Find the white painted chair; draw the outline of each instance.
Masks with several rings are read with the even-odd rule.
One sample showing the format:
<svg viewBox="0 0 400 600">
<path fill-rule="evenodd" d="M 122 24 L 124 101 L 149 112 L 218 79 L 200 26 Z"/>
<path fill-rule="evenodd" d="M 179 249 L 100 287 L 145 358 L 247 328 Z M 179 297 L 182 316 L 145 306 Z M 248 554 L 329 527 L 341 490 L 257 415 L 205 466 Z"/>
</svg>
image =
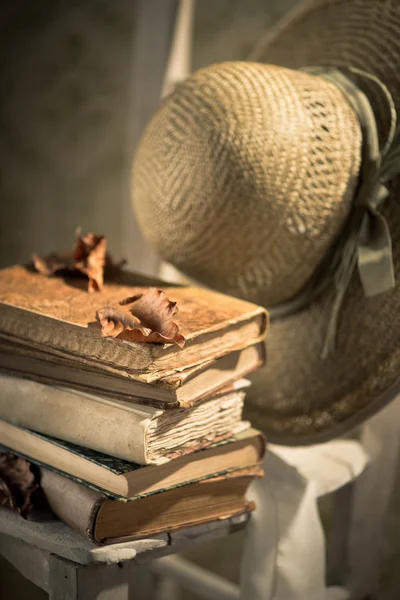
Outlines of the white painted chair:
<svg viewBox="0 0 400 600">
<path fill-rule="evenodd" d="M 247 523 L 243 517 L 187 529 L 170 535 L 162 534 L 152 539 L 124 543 L 101 548 L 91 544 L 62 523 L 28 523 L 6 509 L 0 510 L 0 552 L 26 577 L 50 593 L 50 599 L 99 600 L 135 599 L 179 600 L 181 587 L 193 591 L 197 596 L 213 600 L 369 600 L 377 597 L 384 538 L 384 522 L 394 480 L 399 452 L 400 402 L 399 398 L 363 426 L 359 440 L 338 440 L 306 448 L 270 447 L 264 461 L 265 477 L 255 482 L 250 492 L 258 507 Z M 235 532 L 246 526 L 246 536 L 242 557 L 240 587 L 189 562 L 176 554 L 159 558 Z M 335 492 L 330 535 L 326 544 L 317 506 L 318 497 Z M 329 587 L 327 581 L 338 585 Z"/>
<path fill-rule="evenodd" d="M 166 595 L 160 595 L 159 600 L 179 599 L 179 584 L 203 597 L 218 600 L 371 600 L 377 596 L 384 544 L 384 521 L 394 481 L 400 448 L 400 397 L 363 426 L 358 440 L 343 439 L 304 448 L 292 448 L 281 446 L 270 446 L 264 461 L 265 477 L 252 485 L 250 495 L 256 502 L 258 507 L 247 525 L 241 568 L 240 587 L 207 572 L 176 555 L 154 562 L 151 568 L 165 579 Z M 334 492 L 330 533 L 326 542 L 318 510 L 318 498 Z"/>
<path fill-rule="evenodd" d="M 153 571 L 164 581 L 159 590 L 159 600 L 178 599 L 180 585 L 205 598 L 216 600 L 361 600 L 375 598 L 378 589 L 384 534 L 384 520 L 393 485 L 399 451 L 400 397 L 359 429 L 358 439 L 343 439 L 304 448 L 292 448 L 281 446 L 270 446 L 264 462 L 265 478 L 254 483 L 249 493 L 258 506 L 247 527 L 247 535 L 242 558 L 240 588 L 176 555 L 160 559 L 152 564 Z M 167 91 L 190 73 L 190 43 L 193 0 L 181 0 L 174 40 L 163 89 Z M 318 499 L 322 496 L 334 493 L 330 535 L 326 542 L 318 510 Z M 187 279 L 168 263 L 161 263 L 159 274 L 162 278 L 182 283 Z"/>
<path fill-rule="evenodd" d="M 156 558 L 193 547 L 197 543 L 208 542 L 219 537 L 228 535 L 244 527 L 248 519 L 248 515 L 241 515 L 228 519 L 186 528 L 176 532 L 160 534 L 151 538 L 102 546 L 96 545 L 87 540 L 60 521 L 37 522 L 27 521 L 7 508 L 0 507 L 0 555 L 10 562 L 23 576 L 48 593 L 50 600 L 150 600 L 157 597 L 157 581 L 149 568 L 149 563 Z M 15 597 L 14 590 L 4 589 L 0 572 L 0 597 L 5 600 L 11 600 Z"/>
<path fill-rule="evenodd" d="M 359 599 L 374 596 L 378 586 L 384 517 L 389 499 L 399 450 L 398 431 L 399 399 L 365 425 L 360 431 L 359 440 L 338 440 L 322 445 L 296 449 L 272 446 L 265 460 L 266 477 L 254 484 L 251 493 L 258 503 L 258 509 L 251 519 L 243 554 L 240 588 L 189 563 L 178 556 L 167 557 L 153 563 L 153 569 L 163 581 L 158 597 L 178 599 L 180 584 L 207 598 L 217 599 L 240 598 L 244 600 L 318 600 L 348 597 Z M 131 169 L 131 156 L 146 123 L 157 106 L 160 96 L 168 92 L 190 72 L 191 35 L 194 0 L 136 0 L 136 26 L 132 78 L 132 109 L 127 169 Z M 135 266 L 149 273 L 157 272 L 164 279 L 179 281 L 183 278 L 172 266 L 158 261 L 140 235 L 131 209 L 130 192 L 128 190 L 126 210 L 123 215 L 124 225 L 123 246 L 124 256 L 137 258 Z M 317 508 L 318 497 L 329 493 L 335 493 L 331 533 L 326 546 Z M 342 588 L 328 587 L 326 581 Z"/>
</svg>

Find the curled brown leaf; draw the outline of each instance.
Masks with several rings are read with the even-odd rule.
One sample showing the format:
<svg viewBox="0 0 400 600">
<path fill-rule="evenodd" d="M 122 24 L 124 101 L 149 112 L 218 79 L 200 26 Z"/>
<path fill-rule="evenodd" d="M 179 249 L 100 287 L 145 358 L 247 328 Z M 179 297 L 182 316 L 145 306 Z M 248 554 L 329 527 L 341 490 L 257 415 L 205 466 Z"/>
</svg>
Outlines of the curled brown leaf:
<svg viewBox="0 0 400 600">
<path fill-rule="evenodd" d="M 88 292 L 101 291 L 104 281 L 104 268 L 106 260 L 106 252 L 107 242 L 105 236 L 101 236 L 91 233 L 81 235 L 78 231 L 76 239 L 73 249 L 73 256 L 75 268 L 79 271 L 87 276 L 89 280 Z"/>
<path fill-rule="evenodd" d="M 30 515 L 34 507 L 34 498 L 39 489 L 39 485 L 32 470 L 29 462 L 8 452 L 0 452 L 0 505 L 7 506 L 12 509 L 17 511 L 25 518 Z"/>
<path fill-rule="evenodd" d="M 55 253 L 53 253 L 44 258 L 40 257 L 37 255 L 32 255 L 33 262 L 36 270 L 45 275 L 50 276 L 59 271 L 63 269 L 68 268 L 72 268 L 72 263 L 71 258 L 70 260 L 66 254 L 64 257 Z M 68 261 L 71 263 L 68 267 L 65 265 Z"/>
<path fill-rule="evenodd" d="M 37 271 L 45 275 L 49 276 L 66 272 L 70 274 L 82 274 L 88 277 L 89 282 L 87 287 L 89 292 L 101 291 L 104 281 L 104 273 L 105 269 L 120 269 L 123 265 L 125 261 L 121 261 L 118 265 L 114 263 L 106 251 L 107 243 L 105 236 L 92 233 L 81 234 L 79 228 L 76 232 L 76 237 L 72 252 L 63 254 L 53 253 L 44 258 L 33 254 L 33 262 Z"/>
<path fill-rule="evenodd" d="M 178 325 L 171 320 L 178 310 L 176 302 L 170 301 L 164 292 L 156 288 L 149 288 L 146 292 L 140 295 L 127 298 L 121 301 L 115 306 L 106 307 L 99 310 L 96 315 L 101 325 L 101 333 L 103 337 L 115 337 L 137 342 L 162 343 L 174 343 L 183 348 L 186 339 L 180 333 Z"/>
</svg>

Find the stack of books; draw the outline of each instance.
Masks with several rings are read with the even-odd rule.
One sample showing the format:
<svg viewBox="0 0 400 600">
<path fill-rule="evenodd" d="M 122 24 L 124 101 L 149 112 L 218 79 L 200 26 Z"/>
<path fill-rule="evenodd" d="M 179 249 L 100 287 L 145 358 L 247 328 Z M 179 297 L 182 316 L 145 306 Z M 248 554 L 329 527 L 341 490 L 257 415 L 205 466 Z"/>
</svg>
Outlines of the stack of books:
<svg viewBox="0 0 400 600">
<path fill-rule="evenodd" d="M 99 291 L 88 293 L 86 281 L 68 275 L 49 277 L 30 268 L 18 265 L 0 271 L 0 443 L 3 448 L 40 466 L 41 485 L 54 514 L 95 542 L 106 543 L 142 537 L 232 516 L 251 510 L 254 506 L 246 500 L 246 491 L 253 478 L 263 476 L 260 464 L 265 447 L 263 435 L 241 417 L 248 382 L 244 377 L 265 363 L 264 342 L 267 326 L 267 311 L 253 304 L 200 288 L 173 285 L 116 269 Z"/>
</svg>

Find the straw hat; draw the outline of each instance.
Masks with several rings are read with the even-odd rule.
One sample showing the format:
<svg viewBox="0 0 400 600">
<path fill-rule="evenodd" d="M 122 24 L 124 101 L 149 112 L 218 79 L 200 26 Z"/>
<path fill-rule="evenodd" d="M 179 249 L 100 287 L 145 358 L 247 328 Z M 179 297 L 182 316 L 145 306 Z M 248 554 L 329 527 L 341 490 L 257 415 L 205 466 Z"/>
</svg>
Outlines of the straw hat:
<svg viewBox="0 0 400 600">
<path fill-rule="evenodd" d="M 395 114 L 400 114 L 400 3 L 395 0 L 313 0 L 302 5 L 271 33 L 256 50 L 250 62 L 223 63 L 200 70 L 178 87 L 163 103 L 145 131 L 135 159 L 133 175 L 133 198 L 137 216 L 145 235 L 164 258 L 193 279 L 220 290 L 262 304 L 271 310 L 272 321 L 268 343 L 268 365 L 254 375 L 247 402 L 247 416 L 268 434 L 270 441 L 292 444 L 314 443 L 339 435 L 364 420 L 400 392 L 400 282 L 400 226 L 400 146 Z"/>
</svg>

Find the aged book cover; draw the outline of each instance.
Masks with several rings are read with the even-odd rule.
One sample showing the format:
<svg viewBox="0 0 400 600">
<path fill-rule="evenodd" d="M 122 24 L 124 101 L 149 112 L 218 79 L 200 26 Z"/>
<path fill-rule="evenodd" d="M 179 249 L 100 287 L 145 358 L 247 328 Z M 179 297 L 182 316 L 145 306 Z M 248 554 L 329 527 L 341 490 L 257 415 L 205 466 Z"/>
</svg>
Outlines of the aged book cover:
<svg viewBox="0 0 400 600">
<path fill-rule="evenodd" d="M 149 383 L 139 374 L 116 368 L 110 366 L 99 368 L 95 361 L 90 362 L 84 359 L 73 360 L 4 339 L 0 345 L 0 372 L 29 378 L 52 385 L 60 385 L 136 402 L 147 403 L 159 406 L 167 405 L 184 407 L 216 394 L 221 387 L 225 387 L 234 381 L 244 377 L 265 363 L 264 344 L 260 342 L 214 360 L 205 361 L 201 364 L 177 371 L 173 374 Z"/>
<path fill-rule="evenodd" d="M 196 365 L 208 360 L 248 346 L 264 338 L 267 326 L 267 313 L 264 309 L 248 302 L 201 288 L 165 285 L 147 278 L 123 271 L 116 273 L 111 281 L 106 282 L 101 292 L 88 294 L 87 283 L 75 278 L 48 277 L 20 265 L 0 270 L 0 332 L 22 342 L 31 343 L 62 351 L 77 357 L 83 357 L 113 366 L 139 371 L 158 372 L 164 376 L 175 369 Z M 163 290 L 171 302 L 176 302 L 179 310 L 174 319 L 185 342 L 183 349 L 175 344 L 133 342 L 125 339 L 102 337 L 100 324 L 96 319 L 97 312 L 105 307 L 119 304 L 122 300 L 144 294 L 151 282 Z"/>
<path fill-rule="evenodd" d="M 53 471 L 41 469 L 41 484 L 51 508 L 56 515 L 68 525 L 93 541 L 100 543 L 106 543 L 154 535 L 218 519 L 230 517 L 252 509 L 254 505 L 246 500 L 245 495 L 248 487 L 254 478 L 263 476 L 263 471 L 259 466 L 233 471 L 224 475 L 179 487 L 143 498 L 125 501 L 112 499 Z"/>
<path fill-rule="evenodd" d="M 228 439 L 192 454 L 183 456 L 159 466 L 145 466 L 123 460 L 74 444 L 38 433 L 0 420 L 0 438 L 2 446 L 8 450 L 40 466 L 56 471 L 77 481 L 114 496 L 128 498 L 141 497 L 178 486 L 223 474 L 232 470 L 251 467 L 259 463 L 264 455 L 265 441 L 263 434 L 255 429 L 248 429 Z"/>
<path fill-rule="evenodd" d="M 236 382 L 231 391 L 187 408 L 163 409 L 152 406 L 103 397 L 65 388 L 59 388 L 16 377 L 0 375 L 0 419 L 57 438 L 139 464 L 159 464 L 200 449 L 250 426 L 241 420 L 245 393 L 240 388 L 248 385 L 247 380 Z"/>
</svg>

